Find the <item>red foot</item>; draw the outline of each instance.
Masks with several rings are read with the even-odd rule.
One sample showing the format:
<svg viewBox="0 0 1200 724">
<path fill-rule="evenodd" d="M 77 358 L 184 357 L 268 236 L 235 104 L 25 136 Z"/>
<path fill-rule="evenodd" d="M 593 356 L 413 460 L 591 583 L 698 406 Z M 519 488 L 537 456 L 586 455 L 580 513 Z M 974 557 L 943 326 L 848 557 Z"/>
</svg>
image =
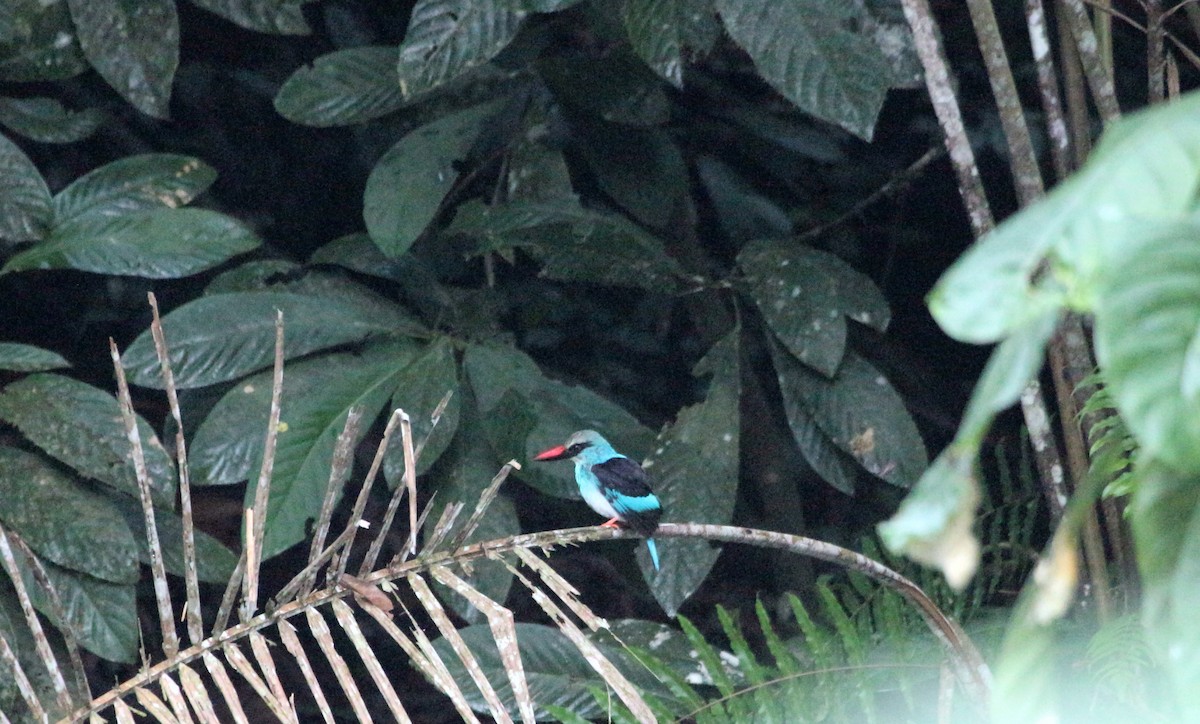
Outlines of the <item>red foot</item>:
<svg viewBox="0 0 1200 724">
<path fill-rule="evenodd" d="M 611 528 L 622 528 L 619 519 L 615 517 L 600 525 L 600 527 Z"/>
</svg>

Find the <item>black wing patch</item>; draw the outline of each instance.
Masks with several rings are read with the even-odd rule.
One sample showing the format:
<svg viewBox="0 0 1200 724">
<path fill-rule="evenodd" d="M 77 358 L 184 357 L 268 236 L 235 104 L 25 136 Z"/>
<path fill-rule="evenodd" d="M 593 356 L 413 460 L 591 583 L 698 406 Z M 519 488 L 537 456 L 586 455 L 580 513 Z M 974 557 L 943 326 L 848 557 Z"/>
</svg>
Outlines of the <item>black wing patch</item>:
<svg viewBox="0 0 1200 724">
<path fill-rule="evenodd" d="M 600 481 L 606 498 L 612 505 L 623 521 L 630 527 L 645 534 L 650 534 L 656 529 L 663 513 L 661 503 L 651 490 L 649 476 L 639 464 L 628 458 L 616 457 L 592 466 L 592 471 Z"/>
</svg>

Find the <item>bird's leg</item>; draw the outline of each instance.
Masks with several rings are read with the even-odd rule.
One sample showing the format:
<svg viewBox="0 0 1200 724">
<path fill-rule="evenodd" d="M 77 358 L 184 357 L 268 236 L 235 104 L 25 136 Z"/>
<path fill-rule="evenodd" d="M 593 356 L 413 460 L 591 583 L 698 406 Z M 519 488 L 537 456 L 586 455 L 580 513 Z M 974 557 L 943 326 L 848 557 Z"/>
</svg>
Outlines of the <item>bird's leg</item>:
<svg viewBox="0 0 1200 724">
<path fill-rule="evenodd" d="M 620 519 L 615 517 L 600 525 L 600 527 L 611 528 L 621 528 Z"/>
</svg>

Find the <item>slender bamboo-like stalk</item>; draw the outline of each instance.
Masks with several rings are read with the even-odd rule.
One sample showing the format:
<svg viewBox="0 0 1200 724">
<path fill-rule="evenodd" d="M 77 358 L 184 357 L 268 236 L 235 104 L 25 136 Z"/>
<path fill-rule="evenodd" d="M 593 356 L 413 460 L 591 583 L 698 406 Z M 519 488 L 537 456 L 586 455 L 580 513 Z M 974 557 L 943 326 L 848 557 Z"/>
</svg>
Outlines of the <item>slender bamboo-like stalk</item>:
<svg viewBox="0 0 1200 724">
<path fill-rule="evenodd" d="M 284 328 L 282 311 L 277 311 L 275 325 L 275 349 L 272 391 L 268 427 L 264 444 L 263 457 L 253 503 L 253 516 L 246 515 L 247 524 L 245 542 L 246 560 L 243 598 L 239 613 L 243 621 L 252 617 L 258 602 L 258 576 L 266 523 L 270 488 L 281 413 L 284 347 Z"/>
</svg>

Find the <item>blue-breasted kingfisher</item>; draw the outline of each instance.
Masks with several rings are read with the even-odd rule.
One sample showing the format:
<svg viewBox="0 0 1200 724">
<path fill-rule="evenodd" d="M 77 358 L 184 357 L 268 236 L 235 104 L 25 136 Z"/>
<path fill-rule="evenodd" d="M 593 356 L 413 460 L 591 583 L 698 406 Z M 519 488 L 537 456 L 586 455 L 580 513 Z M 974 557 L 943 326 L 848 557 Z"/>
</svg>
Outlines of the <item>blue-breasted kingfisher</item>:
<svg viewBox="0 0 1200 724">
<path fill-rule="evenodd" d="M 573 460 L 575 467 L 575 478 L 584 501 L 596 512 L 610 518 L 602 527 L 627 527 L 648 537 L 646 541 L 655 569 L 659 569 L 659 560 L 655 542 L 651 536 L 657 528 L 663 513 L 661 502 L 651 489 L 649 476 L 640 464 L 617 452 L 603 436 L 592 430 L 582 430 L 571 434 L 564 444 L 541 452 L 533 459 L 540 461 Z"/>
</svg>

